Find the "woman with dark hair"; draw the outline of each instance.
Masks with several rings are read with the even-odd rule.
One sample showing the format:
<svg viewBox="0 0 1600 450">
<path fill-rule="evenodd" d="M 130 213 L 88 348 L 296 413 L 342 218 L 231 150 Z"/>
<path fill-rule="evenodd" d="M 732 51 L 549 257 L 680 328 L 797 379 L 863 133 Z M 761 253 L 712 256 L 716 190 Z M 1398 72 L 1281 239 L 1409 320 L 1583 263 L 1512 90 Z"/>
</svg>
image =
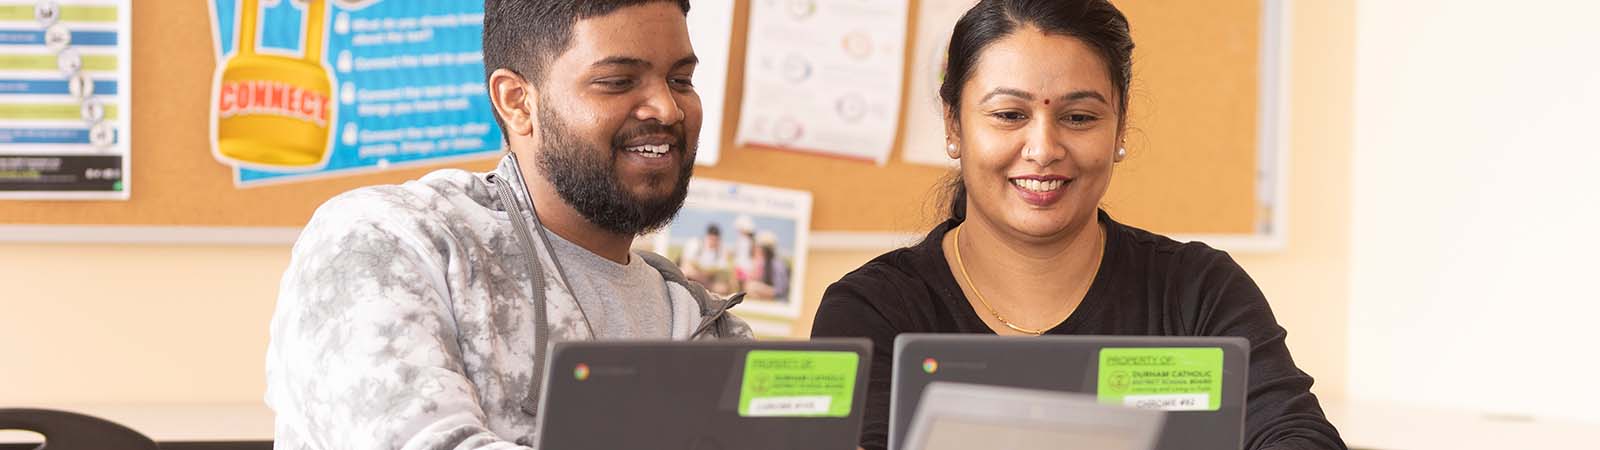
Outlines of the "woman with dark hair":
<svg viewBox="0 0 1600 450">
<path fill-rule="evenodd" d="M 1134 45 L 1125 16 L 1106 0 L 981 0 L 957 22 L 949 47 L 946 77 L 941 87 L 949 156 L 961 163 L 953 182 L 949 218 L 929 232 L 921 243 L 882 255 L 827 288 L 813 325 L 813 337 L 869 337 L 875 344 L 862 446 L 872 450 L 886 448 L 893 341 L 900 332 L 1014 335 L 1077 334 L 1108 335 L 1237 336 L 1251 341 L 1246 439 L 1247 449 L 1341 449 L 1345 446 L 1309 390 L 1314 380 L 1296 367 L 1285 344 L 1285 330 L 1278 325 L 1260 289 L 1227 254 L 1200 243 L 1182 243 L 1120 223 L 1098 208 L 1116 165 L 1126 156 L 1123 141 Z"/>
</svg>

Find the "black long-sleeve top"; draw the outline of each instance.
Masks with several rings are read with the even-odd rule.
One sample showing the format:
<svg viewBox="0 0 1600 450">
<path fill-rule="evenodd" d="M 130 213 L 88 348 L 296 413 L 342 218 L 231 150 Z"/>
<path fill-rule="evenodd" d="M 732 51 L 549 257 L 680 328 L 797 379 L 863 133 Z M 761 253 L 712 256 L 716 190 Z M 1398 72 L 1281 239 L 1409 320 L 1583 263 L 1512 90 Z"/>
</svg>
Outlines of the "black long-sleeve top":
<svg viewBox="0 0 1600 450">
<path fill-rule="evenodd" d="M 1309 391 L 1314 379 L 1295 366 L 1285 342 L 1286 332 L 1275 319 L 1261 290 L 1229 255 L 1200 243 L 1183 243 L 1113 221 L 1103 210 L 1098 216 L 1107 233 L 1099 271 L 1076 311 L 1046 334 L 1087 335 L 1198 336 L 1235 336 L 1247 338 L 1251 344 L 1247 409 L 1245 417 L 1245 448 L 1251 450 L 1346 449 L 1336 429 L 1326 419 L 1315 396 Z M 941 245 L 944 235 L 960 222 L 953 219 L 934 228 L 920 244 L 881 255 L 830 286 L 825 292 L 813 326 L 812 337 L 866 337 L 873 341 L 874 349 L 861 444 L 866 450 L 886 449 L 894 340 L 899 333 L 964 333 L 993 334 L 968 301 L 953 276 Z"/>
</svg>

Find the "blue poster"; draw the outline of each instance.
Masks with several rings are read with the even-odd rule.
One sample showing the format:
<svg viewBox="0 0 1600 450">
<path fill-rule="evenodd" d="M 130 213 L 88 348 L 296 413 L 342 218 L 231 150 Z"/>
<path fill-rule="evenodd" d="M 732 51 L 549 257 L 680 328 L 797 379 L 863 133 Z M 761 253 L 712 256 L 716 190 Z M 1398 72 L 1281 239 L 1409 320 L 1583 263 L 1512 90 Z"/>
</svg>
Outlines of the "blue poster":
<svg viewBox="0 0 1600 450">
<path fill-rule="evenodd" d="M 496 156 L 503 144 L 486 92 L 481 50 L 482 2 L 394 0 L 340 1 L 310 0 L 211 0 L 218 65 L 212 88 L 212 152 L 218 161 L 235 168 L 236 185 L 245 186 L 382 170 L 394 167 Z"/>
</svg>

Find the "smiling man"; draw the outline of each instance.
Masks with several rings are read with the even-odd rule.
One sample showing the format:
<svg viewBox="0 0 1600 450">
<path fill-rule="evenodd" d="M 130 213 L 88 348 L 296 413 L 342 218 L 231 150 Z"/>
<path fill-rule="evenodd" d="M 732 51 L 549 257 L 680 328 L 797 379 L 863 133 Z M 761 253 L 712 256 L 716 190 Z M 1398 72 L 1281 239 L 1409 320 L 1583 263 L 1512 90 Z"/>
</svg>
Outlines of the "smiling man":
<svg viewBox="0 0 1600 450">
<path fill-rule="evenodd" d="M 502 448 L 533 445 L 547 344 L 560 340 L 749 338 L 750 327 L 725 312 L 738 298 L 723 299 L 686 280 L 666 258 L 628 249 L 636 236 L 664 225 L 683 205 L 703 114 L 691 80 L 696 61 L 686 28 L 687 0 L 490 0 L 485 3 L 484 55 L 490 99 L 510 150 L 493 172 L 479 174 L 447 169 L 401 185 L 368 187 L 338 196 L 320 208 L 295 245 L 272 324 L 267 360 L 267 401 L 277 414 L 275 447 L 293 449 L 445 449 Z"/>
</svg>

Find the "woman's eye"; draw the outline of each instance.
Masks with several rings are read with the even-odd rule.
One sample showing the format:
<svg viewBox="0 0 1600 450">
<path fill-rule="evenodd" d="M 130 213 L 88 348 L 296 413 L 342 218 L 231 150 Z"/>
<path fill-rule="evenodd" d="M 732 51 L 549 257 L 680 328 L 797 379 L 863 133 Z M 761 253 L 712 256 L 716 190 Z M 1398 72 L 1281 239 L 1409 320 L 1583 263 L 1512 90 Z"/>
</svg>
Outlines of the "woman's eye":
<svg viewBox="0 0 1600 450">
<path fill-rule="evenodd" d="M 1077 125 L 1088 125 L 1099 119 L 1098 117 L 1087 114 L 1068 114 L 1063 117 L 1064 120 L 1070 124 Z"/>
</svg>

